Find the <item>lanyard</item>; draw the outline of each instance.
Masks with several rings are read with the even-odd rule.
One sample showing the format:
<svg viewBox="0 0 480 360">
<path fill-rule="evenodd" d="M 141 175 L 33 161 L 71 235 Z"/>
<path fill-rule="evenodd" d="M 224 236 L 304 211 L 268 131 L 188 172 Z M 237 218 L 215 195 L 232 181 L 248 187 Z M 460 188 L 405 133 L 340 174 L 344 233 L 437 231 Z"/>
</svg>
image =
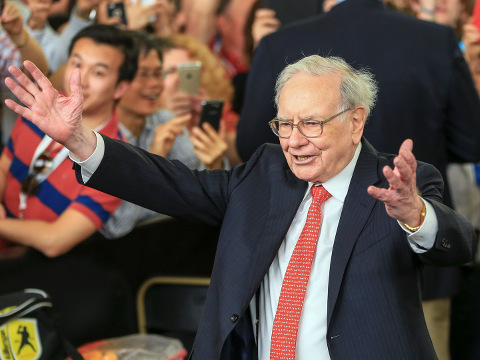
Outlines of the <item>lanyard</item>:
<svg viewBox="0 0 480 360">
<path fill-rule="evenodd" d="M 63 147 L 58 153 L 52 161 L 52 166 L 47 172 L 43 173 L 37 173 L 35 176 L 35 180 L 40 184 L 65 160 L 68 155 L 69 150 L 67 148 Z M 29 168 L 28 175 L 32 175 L 34 171 L 33 169 L 35 163 L 40 156 L 48 147 L 51 144 L 52 140 L 48 135 L 45 135 L 35 151 Z M 23 219 L 23 214 L 27 206 L 27 201 L 28 195 L 20 191 L 19 196 L 19 218 Z"/>
</svg>

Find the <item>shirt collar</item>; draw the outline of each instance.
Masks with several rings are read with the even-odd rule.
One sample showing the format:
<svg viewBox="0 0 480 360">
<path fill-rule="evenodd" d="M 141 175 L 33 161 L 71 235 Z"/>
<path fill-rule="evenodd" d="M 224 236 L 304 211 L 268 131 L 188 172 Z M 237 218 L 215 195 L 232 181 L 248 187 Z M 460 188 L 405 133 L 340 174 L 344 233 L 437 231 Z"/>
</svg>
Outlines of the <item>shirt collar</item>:
<svg viewBox="0 0 480 360">
<path fill-rule="evenodd" d="M 355 151 L 354 155 L 352 159 L 346 167 L 338 174 L 332 178 L 325 182 L 321 184 L 332 196 L 339 200 L 343 203 L 347 194 L 348 190 L 359 155 L 362 147 L 360 142 Z M 313 183 L 309 182 L 307 194 L 310 194 L 310 189 Z"/>
</svg>

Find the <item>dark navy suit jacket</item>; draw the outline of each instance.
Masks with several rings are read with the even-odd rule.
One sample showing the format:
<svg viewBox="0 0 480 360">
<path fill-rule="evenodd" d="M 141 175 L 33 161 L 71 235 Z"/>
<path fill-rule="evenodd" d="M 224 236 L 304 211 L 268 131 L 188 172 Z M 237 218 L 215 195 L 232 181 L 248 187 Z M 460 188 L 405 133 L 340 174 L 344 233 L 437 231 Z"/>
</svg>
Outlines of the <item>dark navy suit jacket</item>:
<svg viewBox="0 0 480 360">
<path fill-rule="evenodd" d="M 414 143 L 414 152 L 418 160 L 433 164 L 446 180 L 445 173 L 448 162 L 480 162 L 480 102 L 467 66 L 459 49 L 452 28 L 424 21 L 386 9 L 379 0 L 347 0 L 332 8 L 330 12 L 284 28 L 262 40 L 256 51 L 249 74 L 243 109 L 237 128 L 237 148 L 241 157 L 246 161 L 261 144 L 279 142 L 267 124 L 276 114 L 273 98 L 276 78 L 286 65 L 312 54 L 341 57 L 354 67 L 367 67 L 374 74 L 380 89 L 378 100 L 365 127 L 364 135 L 377 150 L 389 153 L 397 153 L 402 142 L 409 137 Z M 423 299 L 453 296 L 458 290 L 458 271 L 454 268 L 427 268 Z M 444 203 L 452 206 L 447 185 L 444 196 Z"/>
<path fill-rule="evenodd" d="M 193 359 L 219 359 L 224 348 L 222 359 L 255 359 L 257 351 L 253 336 L 249 304 L 259 287 L 282 242 L 308 186 L 307 182 L 297 179 L 289 168 L 279 145 L 263 145 L 248 162 L 228 171 L 194 171 L 175 161 L 171 162 L 125 143 L 105 138 L 105 155 L 99 167 L 86 185 L 90 186 L 161 213 L 221 226 L 216 256 L 211 281 L 202 319 L 193 348 Z M 363 140 L 363 147 L 356 165 L 340 219 L 333 249 L 329 278 L 327 342 L 332 359 L 366 359 L 373 360 L 396 359 L 423 360 L 436 358 L 424 320 L 420 299 L 419 270 L 422 264 L 449 265 L 464 263 L 472 259 L 474 231 L 467 221 L 442 203 L 442 178 L 435 168 L 426 164 L 418 164 L 417 185 L 424 198 L 432 204 L 438 218 L 439 228 L 434 248 L 419 256 L 411 250 L 404 232 L 395 220 L 388 216 L 383 203 L 372 198 L 366 190 L 369 185 L 389 187 L 380 170 L 387 164 L 392 165 L 393 156 L 377 153 L 369 143 Z M 77 165 L 77 180 L 82 181 Z"/>
</svg>

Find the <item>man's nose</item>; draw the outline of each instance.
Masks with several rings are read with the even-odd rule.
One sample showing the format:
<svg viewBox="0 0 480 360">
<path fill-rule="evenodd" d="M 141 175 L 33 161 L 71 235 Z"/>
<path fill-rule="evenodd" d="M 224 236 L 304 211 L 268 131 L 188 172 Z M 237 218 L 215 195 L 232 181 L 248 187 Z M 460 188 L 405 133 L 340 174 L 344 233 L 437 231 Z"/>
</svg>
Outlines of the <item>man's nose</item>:
<svg viewBox="0 0 480 360">
<path fill-rule="evenodd" d="M 80 73 L 81 77 L 81 83 L 82 87 L 86 87 L 88 85 L 89 77 L 88 71 L 85 69 L 81 69 Z"/>
<path fill-rule="evenodd" d="M 307 139 L 304 135 L 303 136 L 296 125 L 294 128 L 293 126 L 292 132 L 289 138 L 288 137 L 289 145 L 289 146 L 294 147 L 296 147 L 304 145 L 309 142 L 308 141 Z"/>
</svg>

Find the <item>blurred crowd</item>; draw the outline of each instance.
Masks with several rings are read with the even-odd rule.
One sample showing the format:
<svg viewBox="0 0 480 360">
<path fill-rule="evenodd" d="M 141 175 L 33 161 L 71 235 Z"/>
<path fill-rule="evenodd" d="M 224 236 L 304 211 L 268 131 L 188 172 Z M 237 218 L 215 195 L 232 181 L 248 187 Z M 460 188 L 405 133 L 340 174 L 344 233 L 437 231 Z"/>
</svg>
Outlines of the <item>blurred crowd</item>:
<svg viewBox="0 0 480 360">
<path fill-rule="evenodd" d="M 0 159 L 0 251 L 2 257 L 17 256 L 27 247 L 32 247 L 51 257 L 62 255 L 99 230 L 106 238 L 118 238 L 130 232 L 139 222 L 162 215 L 79 185 L 74 177 L 67 151 L 29 122 L 19 117 L 4 105 L 4 99 L 15 97 L 4 84 L 10 64 L 23 69 L 23 61 L 32 61 L 42 73 L 46 74 L 59 92 L 70 94 L 70 76 L 74 68 L 80 68 L 84 101 L 83 119 L 86 124 L 103 134 L 132 143 L 148 151 L 188 165 L 193 170 L 229 169 L 249 159 L 239 149 L 239 141 L 245 144 L 249 140 L 237 139 L 237 124 L 244 121 L 244 104 L 250 88 L 256 86 L 257 79 L 248 77 L 251 65 L 257 55 L 256 50 L 264 37 L 311 17 L 325 16 L 344 1 L 338 0 L 300 1 L 248 0 L 101 0 L 6 0 L 2 0 L 0 37 L 1 141 L 4 147 Z M 470 72 L 467 76 L 480 95 L 480 13 L 475 17 L 475 0 L 387 0 L 383 3 L 390 11 L 453 28 L 457 43 Z M 471 159 L 452 159 L 447 168 L 453 205 L 479 230 L 480 226 L 480 166 L 480 154 L 472 154 Z M 434 342 L 440 359 L 448 359 L 448 336 Z M 219 124 L 209 118 L 208 106 L 220 105 Z M 437 106 L 447 109 L 452 105 L 445 103 Z M 273 98 L 264 100 L 273 107 Z"/>
</svg>

